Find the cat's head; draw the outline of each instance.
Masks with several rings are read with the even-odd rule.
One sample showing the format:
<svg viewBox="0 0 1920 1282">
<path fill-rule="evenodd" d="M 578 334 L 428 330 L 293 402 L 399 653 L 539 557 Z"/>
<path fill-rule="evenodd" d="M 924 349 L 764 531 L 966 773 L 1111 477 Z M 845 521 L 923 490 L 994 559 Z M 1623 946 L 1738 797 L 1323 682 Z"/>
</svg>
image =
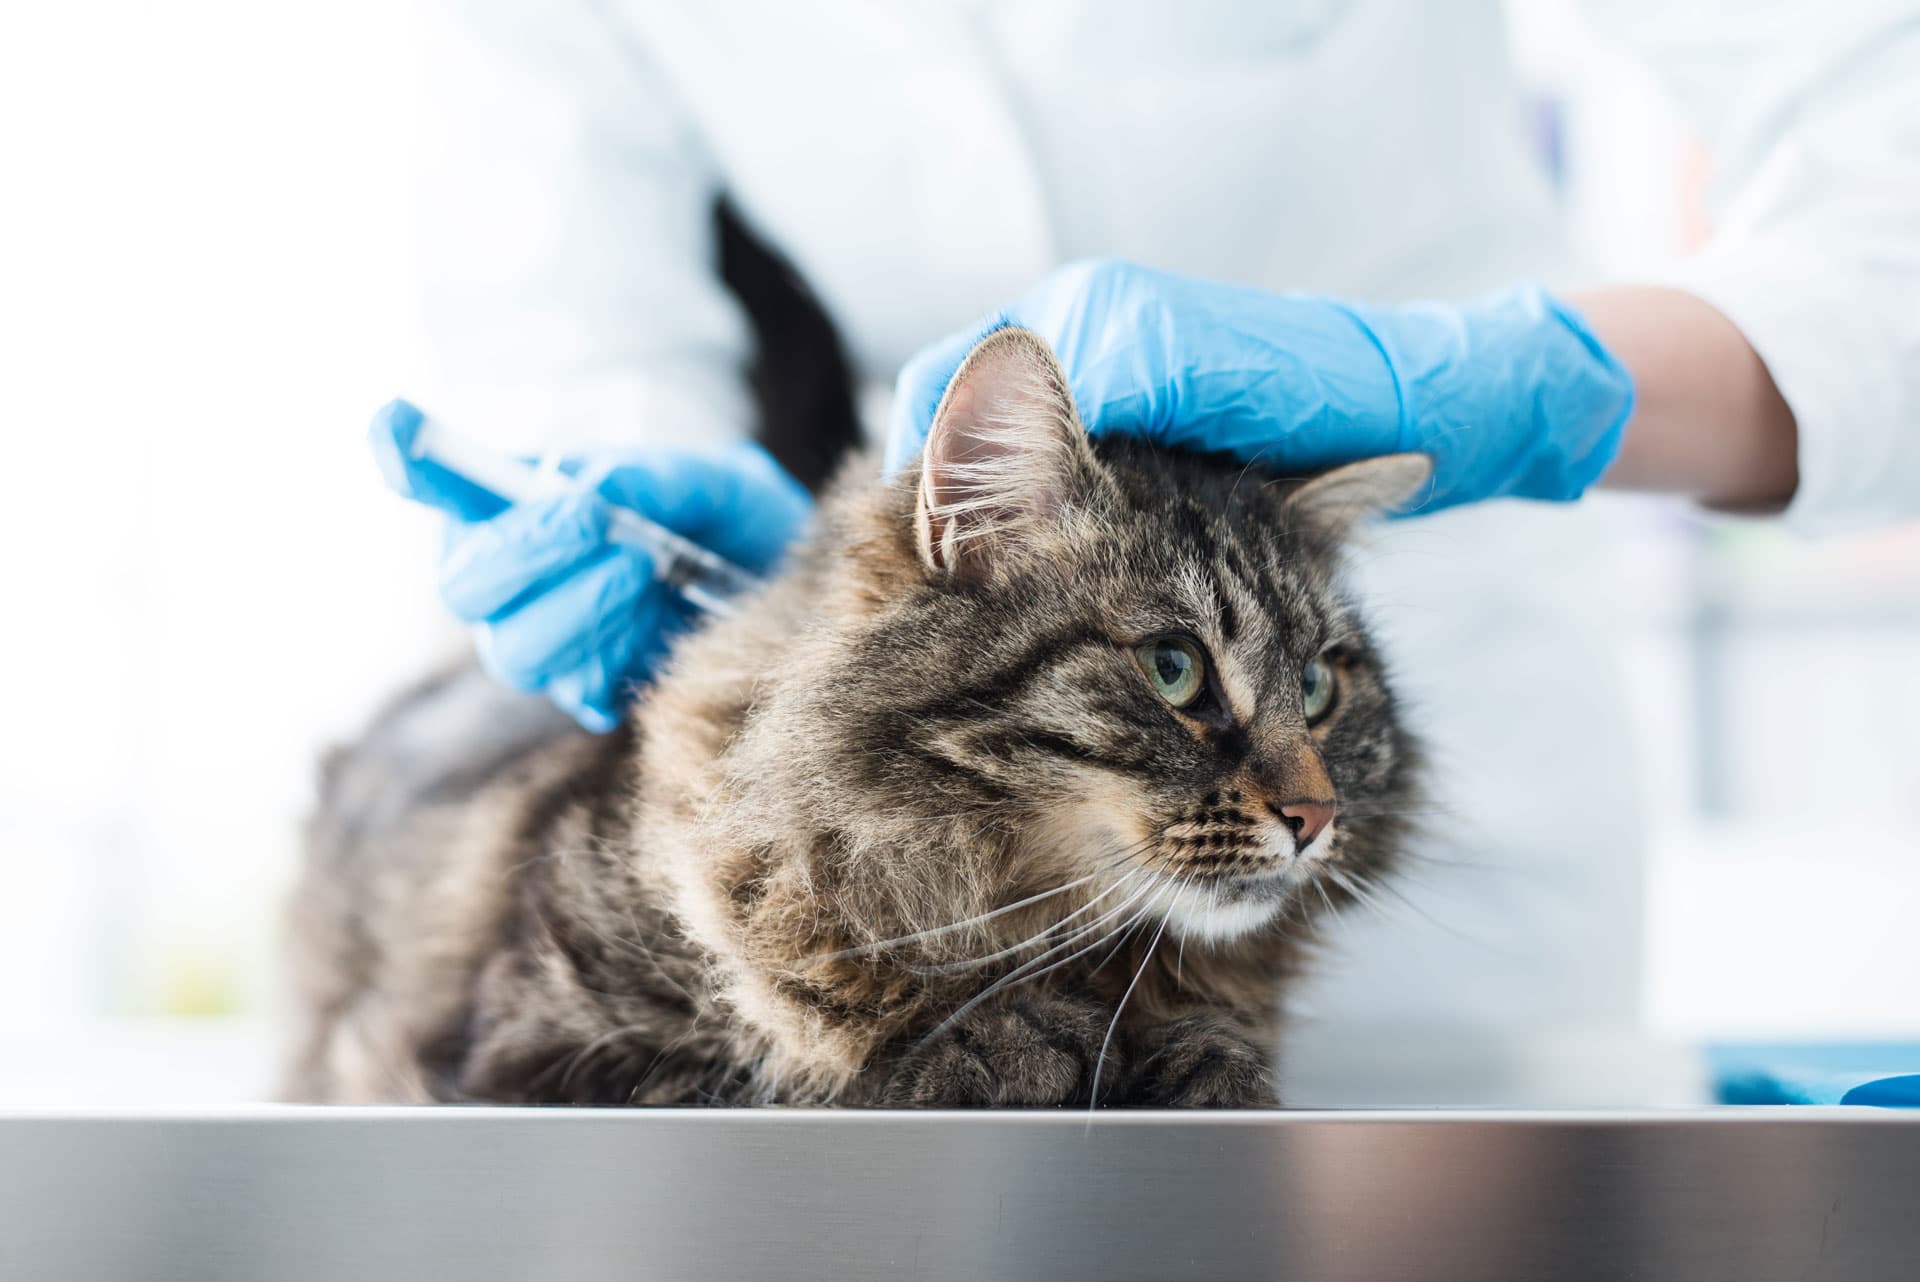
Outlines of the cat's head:
<svg viewBox="0 0 1920 1282">
<path fill-rule="evenodd" d="M 1425 456 L 1396 454 L 1304 479 L 1275 479 L 1241 463 L 1165 450 L 1125 437 L 1088 438 L 1054 354 L 1031 331 L 1003 327 L 980 342 L 948 385 L 921 457 L 883 507 L 866 510 L 846 542 L 841 585 L 862 600 L 812 701 L 833 772 L 850 774 L 863 804 L 929 832 L 964 829 L 984 866 L 958 870 L 988 903 L 1085 878 L 1086 893 L 1144 907 L 1182 933 L 1218 940 L 1269 924 L 1291 903 L 1309 909 L 1341 894 L 1342 879 L 1374 873 L 1400 841 L 1413 789 L 1414 753 L 1361 615 L 1336 582 L 1340 548 L 1355 522 L 1407 500 L 1429 476 Z"/>
</svg>

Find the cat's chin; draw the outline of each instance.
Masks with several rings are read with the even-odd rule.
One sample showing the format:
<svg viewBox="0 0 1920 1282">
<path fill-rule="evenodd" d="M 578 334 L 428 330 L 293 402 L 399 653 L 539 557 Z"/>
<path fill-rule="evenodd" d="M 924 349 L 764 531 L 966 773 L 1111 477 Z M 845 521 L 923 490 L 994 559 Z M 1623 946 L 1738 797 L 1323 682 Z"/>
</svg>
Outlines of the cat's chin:
<svg viewBox="0 0 1920 1282">
<path fill-rule="evenodd" d="M 1212 942 L 1223 942 L 1245 936 L 1271 923 L 1293 892 L 1283 876 L 1237 879 L 1181 888 L 1162 912 L 1169 927 L 1176 935 Z"/>
</svg>

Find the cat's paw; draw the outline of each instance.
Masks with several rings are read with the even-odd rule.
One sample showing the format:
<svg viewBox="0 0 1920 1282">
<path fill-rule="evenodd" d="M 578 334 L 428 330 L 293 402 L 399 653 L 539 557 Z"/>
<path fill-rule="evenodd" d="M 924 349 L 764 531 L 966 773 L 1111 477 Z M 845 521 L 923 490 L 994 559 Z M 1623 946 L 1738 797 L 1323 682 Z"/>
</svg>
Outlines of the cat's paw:
<svg viewBox="0 0 1920 1282">
<path fill-rule="evenodd" d="M 906 1108 L 1053 1107 L 1089 1104 L 1111 1012 L 1096 1004 L 1053 995 L 1037 994 L 994 1003 L 971 1012 L 943 1032 L 907 1050 L 896 1062 L 877 1102 L 882 1106 Z M 1107 1048 L 1099 1069 L 1101 1097 L 1109 1098 L 1128 1075 L 1118 1037 Z"/>
<path fill-rule="evenodd" d="M 1278 1104 L 1269 1054 L 1231 1020 L 1208 1014 L 1196 1014 L 1154 1028 L 1142 1040 L 1142 1055 L 1126 1101 L 1140 1106 L 1175 1108 L 1271 1108 Z"/>
</svg>

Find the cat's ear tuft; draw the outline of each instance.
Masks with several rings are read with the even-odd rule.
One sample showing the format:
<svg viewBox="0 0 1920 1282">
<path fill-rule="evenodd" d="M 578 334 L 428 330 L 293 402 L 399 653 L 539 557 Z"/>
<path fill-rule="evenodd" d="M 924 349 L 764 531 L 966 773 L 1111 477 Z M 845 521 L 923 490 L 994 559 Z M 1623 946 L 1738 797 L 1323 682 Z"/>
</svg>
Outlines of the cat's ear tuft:
<svg viewBox="0 0 1920 1282">
<path fill-rule="evenodd" d="M 1343 537 L 1360 521 L 1397 510 L 1421 493 L 1431 479 L 1433 464 L 1430 456 L 1419 453 L 1399 453 L 1367 459 L 1334 468 L 1309 479 L 1287 494 L 1283 507 L 1291 523 L 1313 529 L 1336 539 Z"/>
<path fill-rule="evenodd" d="M 1007 327 L 992 331 L 973 348 L 951 380 L 937 408 L 922 457 L 915 517 L 919 554 L 930 572 L 982 579 L 1007 558 L 1038 551 L 1059 528 L 1066 511 L 1098 470 L 1064 373 L 1045 341 L 1028 329 Z"/>
</svg>

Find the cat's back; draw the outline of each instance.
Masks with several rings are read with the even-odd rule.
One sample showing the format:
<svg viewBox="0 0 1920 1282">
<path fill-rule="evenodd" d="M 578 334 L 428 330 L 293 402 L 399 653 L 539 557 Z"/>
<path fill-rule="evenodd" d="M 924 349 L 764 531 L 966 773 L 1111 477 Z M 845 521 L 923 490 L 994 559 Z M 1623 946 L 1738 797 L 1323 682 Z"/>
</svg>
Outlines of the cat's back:
<svg viewBox="0 0 1920 1282">
<path fill-rule="evenodd" d="M 355 741 L 330 753 L 322 768 L 318 799 L 306 836 L 306 859 L 290 908 L 296 1038 L 282 1093 L 298 1100 L 390 1102 L 444 1098 L 447 1090 L 432 1079 L 435 1042 L 457 1041 L 473 979 L 505 929 L 517 865 L 538 856 L 556 812 L 577 801 L 578 781 L 594 774 L 599 763 L 630 751 L 627 735 L 595 736 L 584 733 L 547 701 L 508 690 L 470 664 L 444 668 L 391 699 Z"/>
</svg>

